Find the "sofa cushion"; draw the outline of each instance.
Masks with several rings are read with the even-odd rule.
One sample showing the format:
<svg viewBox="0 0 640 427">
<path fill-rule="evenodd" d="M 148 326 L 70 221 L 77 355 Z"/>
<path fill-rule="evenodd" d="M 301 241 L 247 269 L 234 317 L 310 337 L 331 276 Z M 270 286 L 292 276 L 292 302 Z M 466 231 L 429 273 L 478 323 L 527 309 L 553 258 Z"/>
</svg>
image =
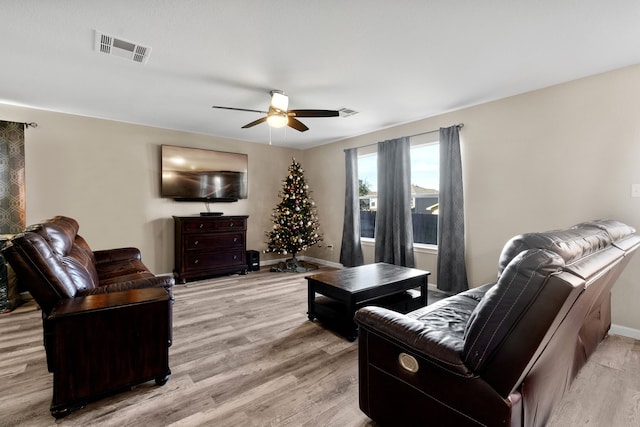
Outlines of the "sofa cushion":
<svg viewBox="0 0 640 427">
<path fill-rule="evenodd" d="M 97 274 L 94 265 L 84 251 L 76 246 L 73 246 L 68 256 L 61 257 L 61 262 L 64 266 L 71 277 L 75 287 L 75 291 L 74 296 L 79 291 L 86 289 L 94 288 L 98 285 Z"/>
<path fill-rule="evenodd" d="M 482 299 L 483 294 L 493 285 L 490 284 L 449 297 L 404 315 L 385 308 L 370 306 L 364 307 L 356 312 L 355 320 L 361 328 L 372 327 L 395 341 L 400 342 L 409 347 L 412 351 L 437 364 L 461 375 L 469 374 L 468 368 L 462 363 L 461 356 L 464 343 L 463 339 L 465 326 L 471 314 Z"/>
<path fill-rule="evenodd" d="M 76 289 L 68 289 L 67 293 L 73 296 L 79 291 L 96 287 L 98 284 L 98 275 L 95 266 L 95 259 L 91 250 L 85 240 L 77 234 L 79 229 L 79 225 L 77 221 L 71 218 L 62 216 L 57 216 L 42 223 L 31 230 L 42 236 L 57 256 L 71 278 Z"/>
<path fill-rule="evenodd" d="M 505 338 L 528 309 L 539 293 L 546 284 L 550 275 L 562 271 L 564 264 L 563 259 L 553 252 L 543 249 L 529 249 L 517 255 L 507 266 L 497 283 L 488 290 L 469 318 L 464 334 L 463 360 L 470 369 L 477 372 L 483 365 L 498 349 Z"/>
<path fill-rule="evenodd" d="M 635 234 L 636 230 L 635 228 L 614 220 L 596 220 L 577 224 L 573 228 L 598 228 L 607 232 L 613 241 L 612 245 L 627 253 L 633 252 L 640 244 L 640 236 Z"/>
<path fill-rule="evenodd" d="M 49 220 L 28 228 L 27 231 L 32 231 L 42 236 L 49 245 L 52 251 L 59 257 L 67 256 L 71 251 L 79 226 L 75 220 L 66 220 L 61 217 L 56 217 Z"/>
<path fill-rule="evenodd" d="M 93 251 L 83 237 L 78 234 L 76 234 L 74 241 L 74 245 L 77 249 L 82 250 L 84 256 L 86 256 L 90 264 L 98 264 Z"/>
<path fill-rule="evenodd" d="M 78 296 L 83 296 L 109 293 L 129 290 L 130 289 L 142 289 L 156 287 L 164 287 L 173 299 L 173 294 L 171 289 L 174 283 L 174 279 L 172 275 L 158 276 L 149 273 L 147 274 L 129 277 L 122 277 L 120 281 L 114 281 L 108 284 L 102 285 L 92 289 L 88 289 L 78 292 Z"/>
<path fill-rule="evenodd" d="M 505 269 L 514 258 L 523 251 L 530 249 L 545 249 L 555 253 L 563 259 L 565 264 L 570 264 L 574 262 L 604 249 L 611 245 L 612 240 L 609 234 L 605 230 L 593 227 L 587 228 L 576 228 L 565 230 L 557 230 L 539 233 L 527 233 L 515 236 L 506 243 L 499 258 L 498 277 L 502 274 Z"/>
<path fill-rule="evenodd" d="M 452 296 L 443 299 L 411 312 L 406 315 L 428 325 L 432 328 L 441 330 L 446 333 L 453 335 L 458 339 L 463 340 L 465 329 L 471 314 L 475 309 L 485 294 L 494 284 L 489 284 L 476 288 L 474 288 Z"/>
<path fill-rule="evenodd" d="M 614 242 L 625 238 L 635 233 L 635 228 L 615 220 L 592 220 L 594 221 L 583 222 L 575 225 L 571 228 L 596 228 L 606 232 Z"/>
</svg>

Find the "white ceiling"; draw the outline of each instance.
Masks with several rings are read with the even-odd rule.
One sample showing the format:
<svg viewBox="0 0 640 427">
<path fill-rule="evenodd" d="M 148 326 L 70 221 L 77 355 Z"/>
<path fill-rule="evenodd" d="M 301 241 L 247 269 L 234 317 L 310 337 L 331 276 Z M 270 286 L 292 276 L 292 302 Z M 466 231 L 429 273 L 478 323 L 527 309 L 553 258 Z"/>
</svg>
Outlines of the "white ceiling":
<svg viewBox="0 0 640 427">
<path fill-rule="evenodd" d="M 360 112 L 356 116 L 300 119 L 311 129 L 306 132 L 272 130 L 273 145 L 306 148 L 599 73 L 640 63 L 640 0 L 439 0 L 271 0 L 109 0 L 0 0 L 0 102 L 56 111 L 263 143 L 269 142 L 269 128 L 265 123 L 246 130 L 240 127 L 262 116 L 256 113 L 211 109 L 212 105 L 264 110 L 268 107 L 270 89 L 282 89 L 290 96 L 290 108 L 339 109 L 345 107 Z M 140 64 L 94 51 L 94 29 L 152 48 L 148 63 Z"/>
</svg>

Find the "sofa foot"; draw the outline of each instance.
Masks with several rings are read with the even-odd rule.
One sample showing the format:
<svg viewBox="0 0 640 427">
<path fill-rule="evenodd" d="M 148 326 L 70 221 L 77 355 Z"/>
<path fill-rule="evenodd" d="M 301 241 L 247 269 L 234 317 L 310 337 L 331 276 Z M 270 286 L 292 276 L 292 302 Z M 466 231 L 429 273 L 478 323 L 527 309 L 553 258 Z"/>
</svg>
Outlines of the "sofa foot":
<svg viewBox="0 0 640 427">
<path fill-rule="evenodd" d="M 57 419 L 60 419 L 70 414 L 71 412 L 82 409 L 85 405 L 83 404 L 74 404 L 76 405 L 67 406 L 52 408 L 50 409 L 51 415 Z"/>
<path fill-rule="evenodd" d="M 156 376 L 155 381 L 156 385 L 161 386 L 165 385 L 169 378 L 169 374 L 166 374 L 168 375 L 157 377 Z"/>
<path fill-rule="evenodd" d="M 53 416 L 57 419 L 63 418 L 71 413 L 70 409 L 66 408 L 62 409 L 52 410 L 51 412 L 52 416 Z"/>
</svg>

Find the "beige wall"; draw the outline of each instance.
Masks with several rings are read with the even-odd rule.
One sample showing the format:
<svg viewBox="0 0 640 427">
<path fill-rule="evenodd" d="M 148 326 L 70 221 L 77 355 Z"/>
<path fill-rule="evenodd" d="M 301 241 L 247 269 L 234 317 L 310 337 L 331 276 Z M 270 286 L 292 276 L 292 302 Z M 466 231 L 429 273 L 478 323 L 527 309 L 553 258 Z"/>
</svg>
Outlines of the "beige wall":
<svg viewBox="0 0 640 427">
<path fill-rule="evenodd" d="M 25 136 L 27 204 L 27 223 L 31 224 L 58 214 L 74 217 L 80 222 L 80 232 L 95 250 L 124 246 L 135 246 L 141 249 L 144 263 L 155 273 L 170 273 L 173 269 L 173 215 L 193 215 L 205 210 L 204 202 L 177 202 L 159 197 L 160 167 L 160 145 L 168 144 L 244 153 L 249 155 L 249 198 L 235 203 L 211 204 L 211 210 L 232 214 L 249 215 L 247 249 L 264 250 L 264 231 L 271 226 L 270 213 L 278 200 L 277 195 L 282 179 L 293 156 L 301 156 L 301 151 L 257 144 L 78 116 L 17 107 L 0 104 L 0 119 L 39 123 L 36 129 L 28 128 Z M 262 259 L 273 258 L 272 254 L 261 254 Z M 282 176 L 273 172 L 282 170 Z"/>
<path fill-rule="evenodd" d="M 419 133 L 462 122 L 465 126 L 461 133 L 465 195 L 467 244 L 467 266 L 471 286 L 477 286 L 495 279 L 499 253 L 506 240 L 518 233 L 566 227 L 581 221 L 599 218 L 614 218 L 640 228 L 640 198 L 630 198 L 631 184 L 640 182 L 640 65 L 465 109 L 305 151 L 307 175 L 313 187 L 326 242 L 334 242 L 337 246 L 332 252 L 325 248 L 312 249 L 310 255 L 338 262 L 344 191 L 344 149 L 375 143 L 386 139 Z M 640 255 L 636 255 L 614 288 L 613 303 L 613 323 L 640 330 L 640 318 L 637 307 L 640 291 L 636 278 L 640 276 Z M 417 253 L 416 258 L 417 267 L 435 272 L 435 254 Z M 372 260 L 372 248 L 366 247 L 365 258 Z"/>
<path fill-rule="evenodd" d="M 305 255 L 337 263 L 339 259 L 344 204 L 344 149 L 463 122 L 465 126 L 461 133 L 467 228 L 467 259 L 470 284 L 476 286 L 495 279 L 498 255 L 507 238 L 522 232 L 565 227 L 580 221 L 597 218 L 617 218 L 640 229 L 640 198 L 630 198 L 631 184 L 640 182 L 640 65 L 493 102 L 303 151 L 56 113 L 0 104 L 0 120 L 37 121 L 39 128 L 27 130 L 27 222 L 32 223 L 59 213 L 79 219 L 82 233 L 95 249 L 128 245 L 140 247 L 146 264 L 158 274 L 173 270 L 173 224 L 170 216 L 196 214 L 205 208 L 201 203 L 178 203 L 158 197 L 159 173 L 159 145 L 168 144 L 249 153 L 249 200 L 215 206 L 213 210 L 249 215 L 248 249 L 264 250 L 265 231 L 271 227 L 270 213 L 278 201 L 277 194 L 293 155 L 302 162 L 317 208 L 324 240 L 322 247 L 312 249 Z M 613 320 L 616 324 L 640 330 L 640 320 L 636 306 L 640 298 L 636 277 L 640 276 L 640 254 L 630 264 L 614 289 Z M 416 255 L 417 267 L 432 271 L 435 283 L 435 254 L 421 252 Z M 366 261 L 374 259 L 371 247 L 365 247 Z M 262 254 L 262 259 L 275 258 Z"/>
</svg>

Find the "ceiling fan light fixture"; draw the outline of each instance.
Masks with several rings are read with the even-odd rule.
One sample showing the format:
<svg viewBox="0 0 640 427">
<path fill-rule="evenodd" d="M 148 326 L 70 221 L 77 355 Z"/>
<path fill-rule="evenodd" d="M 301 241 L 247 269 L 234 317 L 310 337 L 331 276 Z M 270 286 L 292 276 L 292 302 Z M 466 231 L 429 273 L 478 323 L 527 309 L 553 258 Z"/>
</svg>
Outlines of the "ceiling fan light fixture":
<svg viewBox="0 0 640 427">
<path fill-rule="evenodd" d="M 277 110 L 285 112 L 288 110 L 288 96 L 282 91 L 276 90 L 272 90 L 271 93 L 272 98 L 271 99 L 271 107 Z"/>
<path fill-rule="evenodd" d="M 217 106 L 211 106 L 215 108 L 230 110 L 243 111 L 265 114 L 265 115 L 243 126 L 243 129 L 250 128 L 265 122 L 271 127 L 276 128 L 281 128 L 287 126 L 300 132 L 304 132 L 310 129 L 297 118 L 309 117 L 307 118 L 318 117 L 336 117 L 342 114 L 337 110 L 311 109 L 288 109 L 288 97 L 282 90 L 270 90 L 271 100 L 268 111 L 241 108 Z"/>
<path fill-rule="evenodd" d="M 267 118 L 266 120 L 269 125 L 270 126 L 274 128 L 281 128 L 287 125 L 288 123 L 288 117 L 286 113 L 280 113 L 276 114 L 270 114 Z"/>
</svg>

